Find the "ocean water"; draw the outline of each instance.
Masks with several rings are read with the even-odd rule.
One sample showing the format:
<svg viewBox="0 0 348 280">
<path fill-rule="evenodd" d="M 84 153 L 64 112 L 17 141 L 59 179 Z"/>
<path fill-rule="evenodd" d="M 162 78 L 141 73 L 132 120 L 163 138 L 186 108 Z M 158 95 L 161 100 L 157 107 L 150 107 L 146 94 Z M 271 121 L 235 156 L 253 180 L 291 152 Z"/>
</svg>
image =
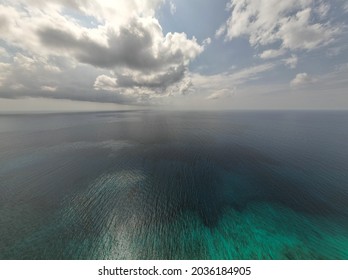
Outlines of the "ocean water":
<svg viewBox="0 0 348 280">
<path fill-rule="evenodd" d="M 301 111 L 267 112 L 176 112 L 131 111 L 97 113 L 22 115 L 0 115 L 0 259 L 348 259 L 348 112 L 307 112 Z"/>
</svg>

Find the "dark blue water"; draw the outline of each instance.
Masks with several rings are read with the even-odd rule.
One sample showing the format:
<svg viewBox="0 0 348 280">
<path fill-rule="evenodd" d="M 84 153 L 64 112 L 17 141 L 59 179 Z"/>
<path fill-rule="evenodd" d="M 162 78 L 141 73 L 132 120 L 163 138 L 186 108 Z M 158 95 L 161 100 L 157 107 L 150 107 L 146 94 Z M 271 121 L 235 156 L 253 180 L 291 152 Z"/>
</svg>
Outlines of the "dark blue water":
<svg viewBox="0 0 348 280">
<path fill-rule="evenodd" d="M 42 115 L 0 115 L 0 259 L 348 259 L 348 112 L 168 112 L 135 111 L 121 112 Z"/>
</svg>

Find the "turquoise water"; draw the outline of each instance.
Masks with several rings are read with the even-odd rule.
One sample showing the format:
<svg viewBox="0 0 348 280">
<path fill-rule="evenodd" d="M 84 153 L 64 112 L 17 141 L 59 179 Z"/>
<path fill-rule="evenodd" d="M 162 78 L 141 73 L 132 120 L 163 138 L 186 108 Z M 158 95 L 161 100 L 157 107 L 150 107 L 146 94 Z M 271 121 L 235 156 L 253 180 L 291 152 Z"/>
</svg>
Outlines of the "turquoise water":
<svg viewBox="0 0 348 280">
<path fill-rule="evenodd" d="M 0 115 L 0 259 L 348 259 L 348 112 L 171 112 L 132 111 L 120 112 L 44 115 Z"/>
</svg>

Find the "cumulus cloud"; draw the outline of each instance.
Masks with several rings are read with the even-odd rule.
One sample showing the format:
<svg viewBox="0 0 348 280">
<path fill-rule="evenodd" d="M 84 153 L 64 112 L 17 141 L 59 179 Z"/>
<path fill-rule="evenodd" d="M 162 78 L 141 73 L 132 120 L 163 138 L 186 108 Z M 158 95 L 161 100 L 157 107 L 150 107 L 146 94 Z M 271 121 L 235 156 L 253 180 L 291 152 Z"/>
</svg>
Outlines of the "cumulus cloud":
<svg viewBox="0 0 348 280">
<path fill-rule="evenodd" d="M 114 91 L 117 87 L 116 79 L 108 76 L 106 75 L 101 75 L 97 77 L 94 83 L 94 88 L 97 90 L 103 90 L 110 91 Z"/>
<path fill-rule="evenodd" d="M 312 83 L 316 80 L 315 79 L 306 73 L 298 73 L 295 78 L 290 82 L 291 86 L 296 87 L 304 86 Z"/>
<path fill-rule="evenodd" d="M 231 0 L 227 8 L 231 11 L 231 15 L 225 24 L 220 27 L 216 34 L 219 35 L 225 34 L 225 38 L 228 40 L 243 36 L 247 37 L 252 46 L 267 45 L 279 42 L 283 48 L 290 49 L 301 49 L 310 50 L 326 44 L 332 41 L 335 36 L 341 32 L 340 27 L 331 25 L 329 21 L 314 21 L 314 14 L 319 15 L 322 20 L 325 18 L 330 8 L 329 4 L 320 1 L 308 0 L 261 0 L 257 1 L 249 0 Z"/>
<path fill-rule="evenodd" d="M 123 67 L 129 69 L 156 71 L 172 65 L 186 65 L 200 53 L 204 49 L 198 44 L 195 39 L 189 40 L 185 33 L 169 33 L 164 37 L 161 27 L 156 19 L 145 19 L 137 18 L 130 21 L 127 26 L 123 26 L 117 31 L 110 29 L 105 31 L 105 36 L 106 44 L 97 41 L 87 34 L 83 33 L 76 35 L 71 32 L 50 27 L 44 27 L 38 32 L 41 42 L 52 50 L 65 51 L 82 63 L 90 64 L 97 67 L 112 69 L 116 67 Z"/>
<path fill-rule="evenodd" d="M 193 38 L 188 38 L 185 33 L 170 33 L 164 34 L 161 26 L 155 16 L 155 10 L 164 2 L 160 0 L 120 0 L 116 4 L 111 1 L 87 1 L 67 0 L 61 1 L 55 0 L 43 1 L 35 0 L 25 1 L 20 0 L 17 4 L 7 1 L 0 5 L 0 26 L 3 40 L 10 46 L 19 50 L 13 57 L 11 67 L 1 79 L 0 95 L 4 95 L 14 84 L 22 84 L 31 94 L 37 89 L 47 88 L 48 85 L 53 88 L 66 83 L 65 77 L 67 72 L 76 75 L 85 75 L 73 69 L 81 68 L 88 69 L 83 88 L 95 90 L 95 94 L 105 91 L 127 95 L 133 94 L 136 100 L 147 100 L 149 96 L 159 95 L 168 96 L 174 88 L 182 89 L 182 93 L 188 92 L 186 88 L 190 84 L 188 66 L 205 48 Z M 36 76 L 30 81 L 27 71 L 31 71 L 31 77 Z M 77 14 L 74 18 L 66 11 Z M 82 81 L 82 77 L 76 77 L 77 80 Z M 95 79 L 90 81 L 93 74 Z M 92 19 L 95 24 L 90 23 Z M 61 91 L 57 90 L 56 95 Z"/>
</svg>

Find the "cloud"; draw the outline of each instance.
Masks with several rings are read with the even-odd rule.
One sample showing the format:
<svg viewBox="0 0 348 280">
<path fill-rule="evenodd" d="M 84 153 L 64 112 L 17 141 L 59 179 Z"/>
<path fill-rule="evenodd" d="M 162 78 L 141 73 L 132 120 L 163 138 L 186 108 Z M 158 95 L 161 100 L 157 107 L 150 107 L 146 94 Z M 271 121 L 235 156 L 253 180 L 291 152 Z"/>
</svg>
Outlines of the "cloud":
<svg viewBox="0 0 348 280">
<path fill-rule="evenodd" d="M 129 88 L 137 89 L 137 91 L 128 91 L 140 95 L 142 91 L 148 95 L 150 89 L 155 94 L 166 94 L 166 90 L 170 85 L 181 82 L 187 71 L 188 64 L 198 55 L 203 51 L 203 47 L 198 44 L 195 39 L 189 40 L 185 33 L 169 33 L 164 37 L 161 28 L 157 20 L 151 19 L 146 21 L 137 19 L 130 22 L 127 27 L 121 27 L 117 35 L 113 30 L 107 36 L 107 46 L 101 45 L 87 37 L 75 38 L 70 33 L 50 29 L 41 31 L 40 34 L 41 39 L 44 43 L 52 48 L 62 49 L 70 52 L 79 62 L 89 64 L 93 66 L 113 70 L 113 79 L 117 80 L 116 86 L 123 90 Z"/>
<path fill-rule="evenodd" d="M 0 95 L 9 97 L 8 90 L 16 84 L 22 84 L 27 90 L 28 94 L 35 94 L 35 90 L 45 88 L 48 84 L 50 87 L 67 88 L 66 73 L 76 75 L 75 80 L 82 82 L 82 76 L 87 76 L 80 90 L 96 90 L 95 94 L 100 98 L 100 91 L 109 91 L 114 94 L 127 95 L 133 94 L 136 100 L 146 100 L 155 95 L 169 96 L 173 88 L 183 89 L 181 93 L 187 92 L 186 86 L 190 84 L 188 66 L 204 50 L 204 46 L 199 44 L 194 37 L 189 39 L 185 33 L 170 33 L 164 34 L 161 26 L 155 16 L 155 11 L 164 2 L 160 0 L 120 0 L 116 4 L 109 1 L 79 1 L 75 0 L 21 1 L 17 4 L 7 1 L 0 5 L 0 19 L 3 39 L 9 46 L 18 50 L 12 58 L 10 73 L 1 81 Z M 83 69 L 88 73 L 75 72 L 76 68 Z M 26 71 L 31 71 L 32 81 Z M 74 18 L 71 14 L 78 14 Z M 56 95 L 61 91 L 57 90 Z M 13 95 L 18 96 L 18 92 Z"/>
<path fill-rule="evenodd" d="M 50 27 L 44 27 L 37 33 L 43 45 L 56 51 L 66 51 L 80 62 L 102 68 L 113 69 L 117 67 L 123 67 L 129 69 L 152 71 L 156 71 L 168 67 L 168 65 L 183 65 L 187 66 L 190 61 L 203 51 L 202 46 L 198 45 L 195 39 L 189 40 L 185 33 L 169 33 L 165 36 L 163 36 L 161 27 L 156 19 L 143 19 L 137 18 L 130 21 L 127 26 L 123 26 L 117 31 L 110 29 L 104 32 L 106 44 L 93 39 L 92 37 L 85 33 L 76 35 L 71 32 Z"/>
<path fill-rule="evenodd" d="M 304 86 L 312 83 L 315 82 L 315 79 L 310 76 L 306 73 L 298 73 L 295 78 L 290 82 L 291 86 L 296 87 Z"/>
<path fill-rule="evenodd" d="M 270 50 L 266 50 L 259 55 L 261 57 L 259 58 L 265 59 L 269 59 L 278 57 L 284 55 L 286 51 L 283 49 L 275 50 L 277 49 L 268 49 Z"/>
<path fill-rule="evenodd" d="M 281 37 L 283 42 L 283 46 L 290 49 L 306 49 L 310 50 L 322 45 L 326 45 L 332 41 L 334 35 L 338 34 L 340 32 L 338 27 L 327 27 L 326 25 L 317 23 L 315 24 L 310 24 L 310 19 L 312 10 L 308 8 L 297 13 L 296 16 L 286 20 L 284 19 L 281 27 L 278 32 Z"/>
<path fill-rule="evenodd" d="M 0 47 L 0 58 L 3 57 L 1 58 L 8 57 L 9 56 L 5 48 Z"/>
<path fill-rule="evenodd" d="M 219 29 L 216 30 L 215 35 L 216 38 L 219 38 L 223 36 L 227 29 L 227 26 L 224 24 L 220 26 Z"/>
<path fill-rule="evenodd" d="M 176 6 L 171 0 L 169 4 L 170 6 L 170 11 L 173 16 L 176 12 Z"/>
<path fill-rule="evenodd" d="M 9 8 L 5 6 L 1 5 L 0 16 L 0 31 L 3 33 L 7 32 L 11 23 L 11 15 L 13 14 L 14 10 L 14 9 Z"/>
<path fill-rule="evenodd" d="M 192 76 L 193 88 L 201 94 L 208 94 L 209 100 L 213 99 L 217 99 L 223 96 L 226 97 L 225 93 L 227 91 L 230 93 L 235 93 L 237 88 L 242 86 L 246 84 L 251 81 L 259 80 L 261 74 L 272 70 L 278 65 L 274 63 L 266 63 L 258 65 L 245 68 L 240 70 L 212 75 L 208 75 L 194 74 Z"/>
<path fill-rule="evenodd" d="M 347 46 L 338 46 L 334 47 L 328 48 L 326 52 L 327 56 L 332 57 L 340 55 L 346 48 L 347 50 Z"/>
<path fill-rule="evenodd" d="M 46 57 L 33 55 L 31 56 L 23 54 L 19 52 L 14 54 L 11 58 L 11 62 L 7 64 L 7 68 L 5 73 L 3 73 L 2 84 L 0 88 L 0 96 L 3 96 L 5 93 L 7 97 L 11 97 L 7 93 L 10 92 L 14 89 L 16 90 L 21 89 L 36 90 L 41 90 L 41 86 L 54 85 L 57 83 L 57 75 L 58 77 L 62 74 L 62 71 L 58 65 L 54 65 L 54 62 L 50 59 Z"/>
<path fill-rule="evenodd" d="M 242 84 L 250 80 L 255 80 L 259 78 L 259 74 L 272 70 L 276 65 L 272 63 L 264 63 L 266 64 L 262 64 L 255 66 L 249 67 L 238 71 L 231 74 L 229 76 L 235 83 L 236 84 Z"/>
<path fill-rule="evenodd" d="M 97 77 L 94 83 L 94 88 L 97 90 L 113 91 L 117 88 L 117 84 L 116 79 L 105 75 L 101 75 Z"/>
<path fill-rule="evenodd" d="M 295 69 L 297 65 L 298 61 L 298 57 L 296 55 L 292 55 L 291 57 L 284 59 L 283 60 L 284 64 L 292 69 Z"/>
<path fill-rule="evenodd" d="M 205 47 L 211 44 L 212 41 L 210 37 L 207 37 L 207 38 L 203 40 L 202 44 L 204 45 L 202 46 L 206 46 Z"/>
<path fill-rule="evenodd" d="M 6 80 L 10 73 L 11 67 L 12 66 L 8 63 L 4 63 L 0 62 L 0 88 Z"/>
<path fill-rule="evenodd" d="M 206 97 L 206 100 L 215 100 L 219 99 L 232 97 L 233 93 L 234 93 L 234 89 L 223 89 L 219 90 Z"/>
<path fill-rule="evenodd" d="M 45 85 L 47 86 L 41 86 L 41 90 L 44 91 L 53 92 L 57 91 L 57 87 L 53 86 Z"/>
<path fill-rule="evenodd" d="M 249 0 L 231 0 L 228 7 L 231 12 L 231 15 L 225 24 L 219 28 L 216 34 L 219 35 L 225 34 L 226 40 L 232 40 L 238 37 L 244 36 L 248 38 L 251 46 L 255 47 L 259 45 L 265 46 L 274 43 L 280 43 L 282 48 L 291 49 L 301 49 L 310 50 L 330 43 L 338 33 L 343 32 L 339 26 L 332 26 L 329 21 L 323 22 L 322 21 L 314 22 L 316 13 L 323 20 L 326 16 L 330 8 L 328 3 L 323 4 L 321 1 L 307 0 L 261 0 L 257 1 Z"/>
<path fill-rule="evenodd" d="M 345 2 L 343 6 L 343 9 L 345 13 L 348 13 L 348 2 Z"/>
<path fill-rule="evenodd" d="M 328 3 L 323 3 L 325 2 L 319 4 L 319 5 L 315 7 L 315 13 L 320 17 L 318 18 L 324 19 L 326 18 L 331 8 L 330 4 Z"/>
</svg>

